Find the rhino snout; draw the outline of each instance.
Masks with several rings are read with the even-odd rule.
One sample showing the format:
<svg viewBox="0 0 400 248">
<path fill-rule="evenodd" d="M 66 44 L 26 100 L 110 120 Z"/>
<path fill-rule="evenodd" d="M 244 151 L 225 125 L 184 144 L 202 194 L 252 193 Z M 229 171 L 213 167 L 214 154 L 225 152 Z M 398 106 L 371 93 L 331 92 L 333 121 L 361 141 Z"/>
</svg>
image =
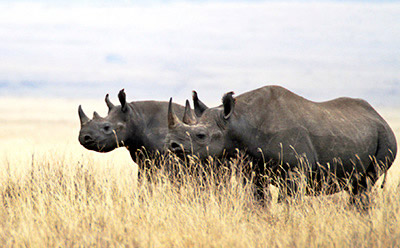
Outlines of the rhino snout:
<svg viewBox="0 0 400 248">
<path fill-rule="evenodd" d="M 170 142 L 169 146 L 170 150 L 176 153 L 180 153 L 184 151 L 183 150 L 182 145 L 174 141 Z"/>
<path fill-rule="evenodd" d="M 179 144 L 175 142 L 171 142 L 170 146 L 173 150 L 174 149 L 180 148 L 180 145 Z"/>
<path fill-rule="evenodd" d="M 79 137 L 79 140 L 82 145 L 91 144 L 95 142 L 95 140 L 93 136 L 91 135 L 93 134 L 86 133 L 85 134 L 81 134 Z"/>
<path fill-rule="evenodd" d="M 83 141 L 87 143 L 90 142 L 94 141 L 93 140 L 92 136 L 87 134 L 83 136 Z"/>
</svg>

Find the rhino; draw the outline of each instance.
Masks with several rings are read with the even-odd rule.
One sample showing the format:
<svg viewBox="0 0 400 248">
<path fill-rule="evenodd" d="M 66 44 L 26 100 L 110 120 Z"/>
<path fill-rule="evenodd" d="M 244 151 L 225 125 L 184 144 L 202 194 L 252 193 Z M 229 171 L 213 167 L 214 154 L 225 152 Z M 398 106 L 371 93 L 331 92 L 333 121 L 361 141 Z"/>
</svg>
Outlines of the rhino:
<svg viewBox="0 0 400 248">
<path fill-rule="evenodd" d="M 331 194 L 346 189 L 351 195 L 350 201 L 355 203 L 359 196 L 374 185 L 381 175 L 386 173 L 396 157 L 397 147 L 395 136 L 388 124 L 369 103 L 364 100 L 344 97 L 324 102 L 312 102 L 280 86 L 266 86 L 242 94 L 234 98 L 234 92 L 226 93 L 222 99 L 222 105 L 208 109 L 198 98 L 197 93 L 193 94 L 195 109 L 195 119 L 182 121 L 175 115 L 171 97 L 168 110 L 168 125 L 169 131 L 166 138 L 166 144 L 170 150 L 178 154 L 186 154 L 189 150 L 201 158 L 212 156 L 235 156 L 238 150 L 244 153 L 253 160 L 252 173 L 256 175 L 254 181 L 258 190 L 265 185 L 264 176 L 270 177 L 270 183 L 286 182 L 286 192 L 279 192 L 286 197 L 295 194 L 299 189 L 295 175 L 305 176 L 311 194 Z"/>
<path fill-rule="evenodd" d="M 89 120 L 79 104 L 78 111 L 81 127 L 78 138 L 81 145 L 90 150 L 101 152 L 109 152 L 119 147 L 127 147 L 134 162 L 138 160 L 138 151 L 144 148 L 147 154 L 165 151 L 164 141 L 168 131 L 167 120 L 167 110 L 168 102 L 150 101 L 135 101 L 128 103 L 126 100 L 126 95 L 123 88 L 118 95 L 119 100 L 121 105 L 115 106 L 109 99 L 109 94 L 106 95 L 105 100 L 108 110 L 108 115 L 103 118 L 96 112 L 93 113 L 93 118 Z M 173 104 L 178 116 L 183 117 L 184 107 L 177 104 Z"/>
</svg>

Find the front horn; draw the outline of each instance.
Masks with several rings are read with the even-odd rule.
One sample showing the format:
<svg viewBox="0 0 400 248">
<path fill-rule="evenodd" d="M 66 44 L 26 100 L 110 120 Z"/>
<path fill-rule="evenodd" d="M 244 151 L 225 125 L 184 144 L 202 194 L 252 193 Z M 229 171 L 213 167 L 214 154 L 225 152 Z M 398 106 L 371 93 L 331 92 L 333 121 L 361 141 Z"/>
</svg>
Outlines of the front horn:
<svg viewBox="0 0 400 248">
<path fill-rule="evenodd" d="M 180 121 L 178 117 L 177 117 L 173 111 L 172 104 L 172 97 L 171 97 L 169 102 L 168 111 L 168 126 L 170 129 L 174 127 L 179 123 L 180 123 Z"/>
<path fill-rule="evenodd" d="M 79 105 L 78 110 L 78 112 L 80 120 L 81 126 L 82 126 L 88 122 L 90 121 L 90 120 L 83 111 L 81 105 Z"/>
</svg>

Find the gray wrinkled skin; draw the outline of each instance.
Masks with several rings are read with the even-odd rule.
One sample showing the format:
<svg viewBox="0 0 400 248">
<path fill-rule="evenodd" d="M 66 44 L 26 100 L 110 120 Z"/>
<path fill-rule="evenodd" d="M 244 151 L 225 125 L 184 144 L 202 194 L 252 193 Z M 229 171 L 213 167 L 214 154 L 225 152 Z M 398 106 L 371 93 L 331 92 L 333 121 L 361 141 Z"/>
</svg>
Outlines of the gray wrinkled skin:
<svg viewBox="0 0 400 248">
<path fill-rule="evenodd" d="M 147 152 L 151 153 L 157 151 L 163 152 L 165 148 L 164 144 L 166 135 L 168 131 L 167 122 L 167 102 L 149 101 L 138 101 L 130 103 L 126 102 L 126 96 L 123 89 L 118 94 L 121 105 L 115 106 L 110 102 L 107 94 L 106 102 L 109 109 L 107 117 L 100 117 L 95 111 L 93 119 L 89 119 L 84 113 L 80 105 L 78 111 L 80 117 L 81 125 L 81 129 L 79 135 L 79 142 L 87 149 L 99 152 L 108 152 L 120 147 L 125 147 L 129 150 L 133 160 L 136 161 L 136 152 L 140 149 L 145 148 Z M 180 105 L 174 105 L 179 116 L 183 117 L 184 108 Z"/>
<path fill-rule="evenodd" d="M 174 107 L 170 105 L 170 111 L 168 116 L 169 130 L 166 140 L 166 144 L 173 151 L 178 153 L 187 152 L 196 154 L 203 158 L 209 156 L 235 155 L 237 149 L 245 152 L 257 163 L 254 169 L 255 173 L 263 173 L 264 164 L 272 171 L 277 172 L 285 179 L 287 171 L 297 169 L 312 172 L 314 177 L 319 178 L 333 174 L 339 179 L 350 178 L 353 185 L 352 190 L 355 195 L 361 188 L 366 189 L 368 180 L 374 184 L 382 173 L 387 171 L 393 162 L 397 152 L 397 146 L 394 134 L 384 119 L 366 102 L 360 99 L 342 98 L 324 102 L 313 102 L 303 98 L 279 86 L 267 86 L 240 95 L 234 99 L 232 91 L 225 95 L 221 106 L 212 108 L 202 109 L 195 124 L 185 124 L 173 114 Z M 370 158 L 374 156 L 379 164 L 379 170 Z M 308 162 L 305 167 L 299 162 L 305 158 Z"/>
</svg>

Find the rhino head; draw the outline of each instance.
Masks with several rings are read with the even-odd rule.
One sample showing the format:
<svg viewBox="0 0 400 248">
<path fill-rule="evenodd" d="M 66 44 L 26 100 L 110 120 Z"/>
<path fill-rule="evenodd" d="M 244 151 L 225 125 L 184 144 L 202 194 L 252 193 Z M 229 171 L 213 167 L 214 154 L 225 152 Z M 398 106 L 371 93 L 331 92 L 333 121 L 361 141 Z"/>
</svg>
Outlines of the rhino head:
<svg viewBox="0 0 400 248">
<path fill-rule="evenodd" d="M 233 97 L 233 92 L 229 92 L 223 96 L 223 106 L 212 108 L 208 108 L 203 104 L 202 110 L 195 121 L 189 123 L 188 119 L 179 120 L 172 108 L 172 97 L 170 100 L 168 112 L 168 133 L 166 139 L 166 146 L 172 151 L 180 155 L 190 153 L 197 155 L 201 158 L 204 158 L 208 156 L 222 156 L 229 143 L 228 127 L 231 116 L 234 110 L 235 101 Z M 190 107 L 187 102 L 184 116 L 190 115 Z M 195 109 L 196 112 L 196 101 L 194 97 Z M 194 92 L 193 96 L 197 98 L 197 94 Z"/>
<path fill-rule="evenodd" d="M 126 146 L 127 140 L 131 135 L 131 131 L 129 127 L 133 125 L 129 122 L 133 121 L 131 117 L 134 111 L 130 105 L 126 101 L 126 95 L 123 88 L 119 93 L 118 96 L 121 105 L 115 106 L 109 99 L 108 93 L 105 98 L 105 101 L 108 107 L 108 115 L 103 118 L 96 112 L 93 113 L 93 118 L 89 119 L 83 111 L 81 105 L 79 106 L 78 111 L 81 127 L 78 139 L 81 145 L 90 150 L 93 150 L 99 152 L 108 152 L 118 147 Z"/>
</svg>

